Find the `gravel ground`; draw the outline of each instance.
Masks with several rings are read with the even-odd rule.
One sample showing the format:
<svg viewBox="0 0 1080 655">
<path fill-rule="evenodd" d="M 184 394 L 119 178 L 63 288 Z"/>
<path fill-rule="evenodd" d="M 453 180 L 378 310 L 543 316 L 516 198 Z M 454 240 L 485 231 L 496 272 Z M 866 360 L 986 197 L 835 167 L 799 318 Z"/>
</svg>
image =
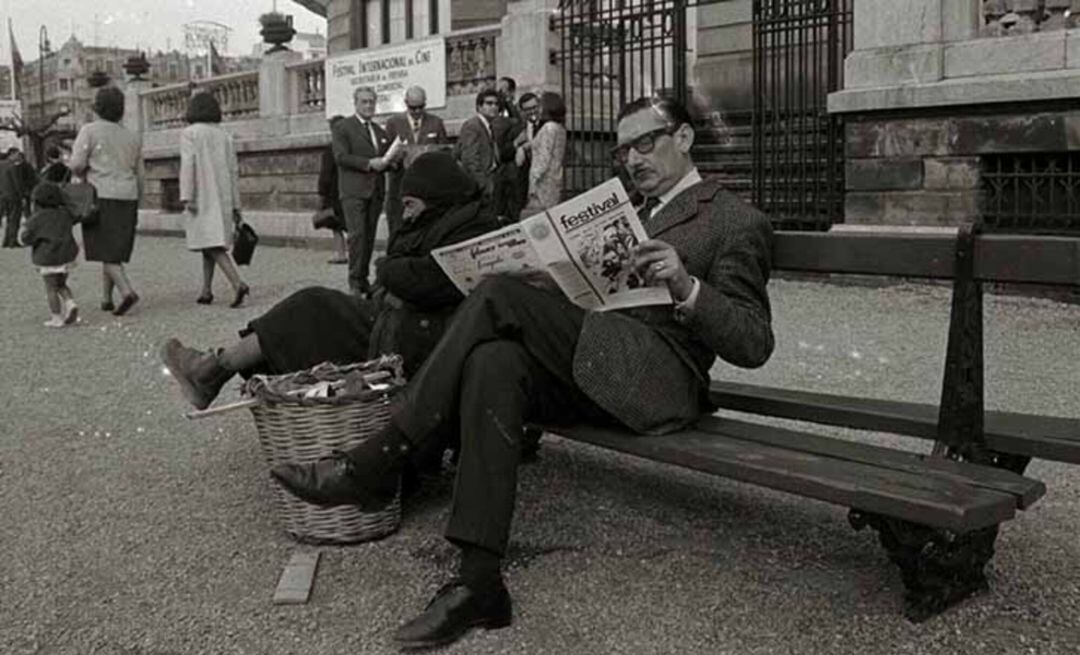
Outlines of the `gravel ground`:
<svg viewBox="0 0 1080 655">
<path fill-rule="evenodd" d="M 42 287 L 23 252 L 0 250 L 1 378 L 6 384 L 0 447 L 0 652 L 149 655 L 219 653 L 389 653 L 391 629 L 420 610 L 451 569 L 454 553 L 440 537 L 449 480 L 410 507 L 401 532 L 377 544 L 324 549 L 312 600 L 305 606 L 273 606 L 270 601 L 281 569 L 296 548 L 277 525 L 252 422 L 245 411 L 192 423 L 183 418 L 183 400 L 156 360 L 156 344 L 175 334 L 198 346 L 222 344 L 243 324 L 292 290 L 314 283 L 342 286 L 345 270 L 325 265 L 326 252 L 262 248 L 247 275 L 254 291 L 248 307 L 230 311 L 223 279 L 217 305 L 195 306 L 199 262 L 175 239 L 140 238 L 130 274 L 144 300 L 122 320 L 97 311 L 98 268 L 84 263 L 72 280 L 85 320 L 74 328 L 48 331 Z M 508 578 L 517 613 L 513 629 L 469 635 L 448 653 L 1080 653 L 1080 476 L 1066 465 L 1035 461 L 1028 473 L 1046 482 L 1050 491 L 1039 504 L 1004 527 L 990 571 L 991 590 L 922 625 L 902 619 L 900 578 L 870 532 L 853 533 L 842 508 L 642 461 L 547 436 L 539 463 L 524 468 Z M 768 366 L 753 372 L 716 368 L 716 377 L 907 400 L 937 400 L 948 310 L 948 289 L 908 286 L 869 289 L 777 280 L 772 285 L 779 347 Z M 988 405 L 1079 418 L 1080 307 L 1041 300 L 999 297 L 987 300 Z"/>
</svg>

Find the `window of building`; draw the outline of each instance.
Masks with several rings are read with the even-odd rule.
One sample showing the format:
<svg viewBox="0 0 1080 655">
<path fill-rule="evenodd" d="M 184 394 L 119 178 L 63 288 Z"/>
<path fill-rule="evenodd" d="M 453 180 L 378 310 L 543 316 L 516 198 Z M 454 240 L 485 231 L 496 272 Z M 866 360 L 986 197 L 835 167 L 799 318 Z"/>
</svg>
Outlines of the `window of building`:
<svg viewBox="0 0 1080 655">
<path fill-rule="evenodd" d="M 69 80 L 65 79 L 60 79 L 59 82 L 59 86 L 61 91 L 65 91 L 69 90 Z"/>
</svg>

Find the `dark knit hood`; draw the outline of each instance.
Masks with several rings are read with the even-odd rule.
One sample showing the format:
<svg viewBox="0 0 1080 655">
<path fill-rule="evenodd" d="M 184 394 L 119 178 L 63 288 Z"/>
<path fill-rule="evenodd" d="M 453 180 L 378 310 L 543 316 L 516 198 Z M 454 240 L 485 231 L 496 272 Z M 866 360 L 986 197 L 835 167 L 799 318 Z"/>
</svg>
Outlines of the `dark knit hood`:
<svg viewBox="0 0 1080 655">
<path fill-rule="evenodd" d="M 462 204 L 478 196 L 479 188 L 475 181 L 460 167 L 452 155 L 446 152 L 428 152 L 417 157 L 405 172 L 402 182 L 402 195 L 415 197 L 421 199 L 430 207 L 447 207 Z"/>
<path fill-rule="evenodd" d="M 65 200 L 62 192 L 60 188 L 57 184 L 50 182 L 41 182 L 32 190 L 32 200 L 35 205 L 42 207 L 58 207 L 65 205 Z"/>
</svg>

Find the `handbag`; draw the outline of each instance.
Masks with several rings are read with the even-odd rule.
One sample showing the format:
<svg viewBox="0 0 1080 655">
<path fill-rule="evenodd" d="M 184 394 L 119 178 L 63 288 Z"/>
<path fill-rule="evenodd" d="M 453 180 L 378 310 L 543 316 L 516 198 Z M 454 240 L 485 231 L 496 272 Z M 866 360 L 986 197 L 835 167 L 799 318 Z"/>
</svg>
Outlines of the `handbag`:
<svg viewBox="0 0 1080 655">
<path fill-rule="evenodd" d="M 237 265 L 250 265 L 254 252 L 259 239 L 257 234 L 252 227 L 241 219 L 237 223 L 232 252 L 232 256 Z"/>
<path fill-rule="evenodd" d="M 95 187 L 87 181 L 79 181 L 66 184 L 61 187 L 67 208 L 77 222 L 81 222 L 85 226 L 92 226 L 98 224 L 99 214 L 97 204 L 97 195 Z"/>
</svg>

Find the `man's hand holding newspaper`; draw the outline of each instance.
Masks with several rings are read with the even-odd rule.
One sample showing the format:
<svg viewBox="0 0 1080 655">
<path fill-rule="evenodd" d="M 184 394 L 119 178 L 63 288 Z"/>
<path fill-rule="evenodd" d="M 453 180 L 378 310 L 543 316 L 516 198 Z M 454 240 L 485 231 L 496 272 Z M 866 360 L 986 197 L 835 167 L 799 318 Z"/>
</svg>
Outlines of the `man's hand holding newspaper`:
<svg viewBox="0 0 1080 655">
<path fill-rule="evenodd" d="M 620 181 L 614 178 L 547 211 L 472 239 L 432 251 L 432 255 L 447 275 L 463 293 L 467 294 L 487 276 L 501 274 L 517 275 L 538 286 L 555 286 L 573 302 L 587 309 L 604 310 L 674 302 L 670 288 L 678 294 L 690 281 L 675 251 L 662 242 L 650 241 Z"/>
</svg>

